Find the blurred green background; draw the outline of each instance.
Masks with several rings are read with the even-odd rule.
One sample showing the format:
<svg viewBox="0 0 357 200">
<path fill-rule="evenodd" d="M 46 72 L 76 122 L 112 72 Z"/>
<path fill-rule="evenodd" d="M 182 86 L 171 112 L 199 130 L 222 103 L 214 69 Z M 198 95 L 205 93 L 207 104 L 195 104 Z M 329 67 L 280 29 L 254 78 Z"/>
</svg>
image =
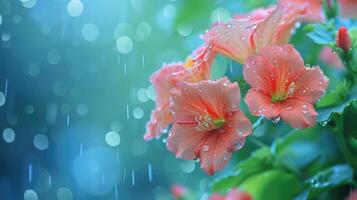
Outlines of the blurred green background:
<svg viewBox="0 0 357 200">
<path fill-rule="evenodd" d="M 154 107 L 155 93 L 147 78 L 165 62 L 183 61 L 190 52 L 203 42 L 198 38 L 213 22 L 226 20 L 234 13 L 244 12 L 254 7 L 270 3 L 259 0 L 252 2 L 233 0 L 208 1 L 204 0 L 159 0 L 153 1 L 140 0 L 0 0 L 0 56 L 1 60 L 0 75 L 0 128 L 2 135 L 0 142 L 0 199 L 61 199 L 168 199 L 168 190 L 173 183 L 180 183 L 203 194 L 208 191 L 208 183 L 212 178 L 203 173 L 195 162 L 176 159 L 166 149 L 162 140 L 144 142 L 142 136 L 151 111 Z M 226 60 L 218 59 L 213 70 L 216 77 L 223 75 L 227 67 Z M 231 66 L 230 72 L 239 71 Z"/>
</svg>

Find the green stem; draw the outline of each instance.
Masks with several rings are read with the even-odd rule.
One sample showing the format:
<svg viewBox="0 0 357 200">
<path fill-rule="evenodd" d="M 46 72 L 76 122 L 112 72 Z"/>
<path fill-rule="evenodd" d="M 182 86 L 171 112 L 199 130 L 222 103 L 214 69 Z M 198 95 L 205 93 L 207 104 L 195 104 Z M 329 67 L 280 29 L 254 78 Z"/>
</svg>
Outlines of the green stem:
<svg viewBox="0 0 357 200">
<path fill-rule="evenodd" d="M 337 131 L 337 137 L 338 143 L 340 147 L 341 152 L 349 164 L 354 168 L 355 172 L 357 172 L 357 161 L 353 155 L 350 151 L 345 137 L 344 134 L 344 119 L 343 115 L 339 116 L 338 116 L 336 120 L 337 128 L 336 133 Z"/>
</svg>

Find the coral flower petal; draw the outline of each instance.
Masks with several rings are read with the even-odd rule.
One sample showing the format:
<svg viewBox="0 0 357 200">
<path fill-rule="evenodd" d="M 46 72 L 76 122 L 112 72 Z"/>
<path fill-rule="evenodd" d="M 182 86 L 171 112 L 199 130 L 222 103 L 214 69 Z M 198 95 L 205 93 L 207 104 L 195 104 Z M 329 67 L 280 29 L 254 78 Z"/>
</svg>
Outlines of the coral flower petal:
<svg viewBox="0 0 357 200">
<path fill-rule="evenodd" d="M 239 109 L 240 94 L 238 85 L 229 82 L 226 77 L 216 81 L 201 81 L 197 83 L 191 83 L 183 82 L 171 91 L 172 95 L 170 102 L 170 109 L 172 113 L 174 123 L 169 135 L 167 145 L 168 149 L 179 157 L 186 159 L 199 159 L 202 167 L 208 174 L 212 174 L 224 167 L 230 159 L 232 152 L 239 149 L 243 146 L 246 137 L 251 133 L 252 129 L 250 122 Z"/>
<path fill-rule="evenodd" d="M 329 82 L 329 79 L 325 76 L 320 68 L 320 67 L 317 66 L 312 68 L 307 68 L 302 74 L 299 80 L 298 81 L 299 85 L 297 85 L 297 88 L 295 92 L 296 93 L 295 97 L 303 100 L 306 102 L 312 103 L 312 104 L 319 100 L 322 95 L 324 94 Z"/>
<path fill-rule="evenodd" d="M 215 50 L 220 53 L 238 61 L 239 62 L 243 63 L 247 57 L 253 53 L 253 49 L 251 47 L 251 43 L 250 38 L 251 34 L 256 26 L 255 21 L 253 22 L 248 18 L 243 18 L 241 19 L 234 19 L 230 21 L 226 24 L 222 23 L 218 23 L 212 26 L 212 28 L 208 31 L 206 33 L 202 38 L 207 42 L 211 42 Z"/>
<path fill-rule="evenodd" d="M 295 128 L 304 128 L 312 126 L 315 123 L 317 114 L 313 105 L 324 93 L 328 85 L 328 79 L 319 67 L 305 67 L 302 59 L 298 52 L 294 49 L 292 45 L 282 45 L 280 46 L 268 46 L 264 48 L 256 55 L 250 56 L 243 68 L 243 74 L 246 81 L 252 87 L 247 94 L 245 100 L 252 114 L 258 116 L 264 116 L 270 119 L 279 117 Z"/>
<path fill-rule="evenodd" d="M 325 17 L 324 16 L 322 8 L 322 0 L 280 0 L 279 3 L 283 5 L 289 6 L 299 7 L 303 7 L 307 8 L 307 12 L 305 16 L 304 17 L 304 21 L 311 22 L 319 22 L 323 21 Z"/>
<path fill-rule="evenodd" d="M 293 128 L 305 128 L 310 127 L 315 124 L 317 115 L 318 115 L 314 108 L 312 104 L 306 102 L 295 98 L 289 98 L 289 99 L 281 103 L 280 112 L 281 119 L 285 121 L 290 124 Z"/>
<path fill-rule="evenodd" d="M 248 16 L 242 17 L 238 16 L 227 23 L 219 23 L 214 25 L 202 38 L 207 42 L 211 42 L 215 50 L 238 61 L 238 62 L 242 63 L 251 55 L 257 52 L 262 48 L 268 45 L 275 44 L 280 44 L 287 43 L 290 36 L 290 32 L 294 27 L 296 21 L 304 14 L 305 10 L 301 8 L 294 8 L 291 6 L 282 6 L 280 5 L 276 7 L 271 7 L 264 10 L 260 9 L 254 13 L 254 11 Z"/>
<path fill-rule="evenodd" d="M 172 118 L 171 114 L 168 110 L 170 94 L 170 90 L 174 87 L 174 83 L 172 79 L 172 74 L 178 72 L 185 70 L 183 63 L 174 63 L 172 64 L 164 65 L 162 68 L 151 76 L 150 79 L 155 89 L 156 93 L 156 109 L 152 112 L 150 121 L 146 124 L 146 132 L 144 135 L 144 140 L 150 140 L 154 138 L 159 138 L 165 128 L 172 122 Z"/>
<path fill-rule="evenodd" d="M 144 135 L 144 140 L 150 140 L 154 138 L 159 138 L 168 125 L 172 123 L 172 118 L 171 114 L 168 109 L 169 105 L 170 91 L 175 87 L 181 82 L 197 82 L 203 80 L 209 79 L 210 75 L 211 65 L 213 61 L 216 54 L 212 49 L 212 44 L 205 44 L 193 51 L 193 53 L 188 58 L 186 63 L 176 63 L 164 65 L 161 69 L 153 74 L 150 79 L 155 89 L 157 95 L 156 100 L 156 109 L 152 112 L 151 116 L 151 120 L 147 124 L 146 132 Z"/>
<path fill-rule="evenodd" d="M 276 9 L 264 20 L 260 22 L 255 30 L 252 35 L 254 43 L 254 48 L 258 51 L 264 47 L 268 45 L 277 44 L 283 44 L 288 42 L 291 32 L 294 27 L 296 22 L 305 12 L 305 8 L 297 8 L 290 5 L 284 6 L 278 5 Z"/>
<path fill-rule="evenodd" d="M 250 89 L 247 93 L 245 99 L 245 101 L 247 104 L 251 113 L 256 116 L 264 116 L 270 119 L 271 119 L 275 118 L 279 116 L 279 107 L 272 103 L 271 100 L 270 96 L 259 91 L 255 89 Z"/>
<path fill-rule="evenodd" d="M 303 72 L 305 68 L 304 63 L 299 53 L 290 45 L 283 45 L 281 46 L 269 46 L 261 50 L 257 55 L 249 57 L 243 68 L 243 72 L 244 78 L 251 87 L 260 89 L 265 92 L 273 92 L 270 90 L 276 90 L 278 86 L 282 84 L 288 80 L 292 80 Z"/>
</svg>

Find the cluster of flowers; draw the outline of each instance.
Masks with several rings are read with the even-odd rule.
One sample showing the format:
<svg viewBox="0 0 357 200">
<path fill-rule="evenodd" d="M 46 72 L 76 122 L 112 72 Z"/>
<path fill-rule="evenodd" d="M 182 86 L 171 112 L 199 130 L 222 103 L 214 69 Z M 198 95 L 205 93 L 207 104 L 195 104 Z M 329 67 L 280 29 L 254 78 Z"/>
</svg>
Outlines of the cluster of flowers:
<svg viewBox="0 0 357 200">
<path fill-rule="evenodd" d="M 314 105 L 325 92 L 329 81 L 319 66 L 306 66 L 298 51 L 292 45 L 288 43 L 290 35 L 297 22 L 323 20 L 320 14 L 322 10 L 320 0 L 297 0 L 293 1 L 281 0 L 278 4 L 268 8 L 258 9 L 248 14 L 236 16 L 226 23 L 215 23 L 202 37 L 204 44 L 193 51 L 184 63 L 176 63 L 166 64 L 159 70 L 152 75 L 150 79 L 156 91 L 156 106 L 147 125 L 147 131 L 144 136 L 144 140 L 158 139 L 164 132 L 169 132 L 167 140 L 167 148 L 179 158 L 199 161 L 202 169 L 210 175 L 223 168 L 229 161 L 233 152 L 242 148 L 248 135 L 252 133 L 252 126 L 250 121 L 240 109 L 241 96 L 238 84 L 232 82 L 226 77 L 216 80 L 210 80 L 211 65 L 216 55 L 221 54 L 243 64 L 243 75 L 245 80 L 251 87 L 244 98 L 252 115 L 263 116 L 274 121 L 283 120 L 294 128 L 306 128 L 314 125 L 317 115 Z M 316 9 L 320 9 L 317 13 Z"/>
</svg>

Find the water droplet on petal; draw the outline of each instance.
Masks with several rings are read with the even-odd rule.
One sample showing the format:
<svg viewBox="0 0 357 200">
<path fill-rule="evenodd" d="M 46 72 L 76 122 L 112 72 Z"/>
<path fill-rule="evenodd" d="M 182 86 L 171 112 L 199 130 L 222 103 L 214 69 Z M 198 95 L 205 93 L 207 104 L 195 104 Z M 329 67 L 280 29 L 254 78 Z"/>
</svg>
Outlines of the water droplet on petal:
<svg viewBox="0 0 357 200">
<path fill-rule="evenodd" d="M 209 146 L 208 145 L 204 145 L 203 147 L 203 151 L 206 152 L 209 150 Z"/>
<path fill-rule="evenodd" d="M 291 106 L 287 106 L 284 108 L 288 111 L 290 111 L 294 108 Z"/>
<path fill-rule="evenodd" d="M 273 118 L 270 120 L 274 123 L 278 123 L 280 120 L 280 116 L 278 116 Z"/>
</svg>

